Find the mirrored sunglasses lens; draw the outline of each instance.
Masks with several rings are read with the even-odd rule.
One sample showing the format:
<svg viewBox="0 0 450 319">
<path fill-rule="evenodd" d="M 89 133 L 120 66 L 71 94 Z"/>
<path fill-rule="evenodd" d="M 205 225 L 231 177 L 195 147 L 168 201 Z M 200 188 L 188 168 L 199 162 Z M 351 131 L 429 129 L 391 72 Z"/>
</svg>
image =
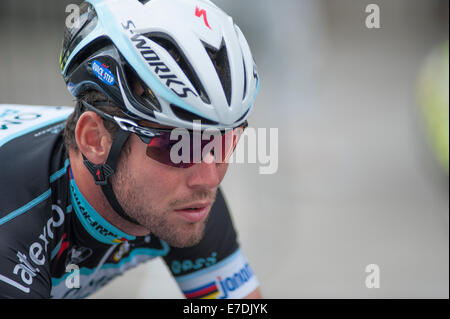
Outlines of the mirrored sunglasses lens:
<svg viewBox="0 0 450 319">
<path fill-rule="evenodd" d="M 147 156 L 154 160 L 158 161 L 160 163 L 174 167 L 187 168 L 195 164 L 191 162 L 182 162 L 184 161 L 176 162 L 172 162 L 171 154 L 172 146 L 178 143 L 181 139 L 181 136 L 179 139 L 173 140 L 170 139 L 170 132 L 165 132 L 160 136 L 152 139 L 147 146 L 146 152 Z"/>
<path fill-rule="evenodd" d="M 245 128 L 246 127 L 242 126 L 232 130 L 228 130 L 223 134 L 211 134 L 207 140 L 202 139 L 200 134 L 201 143 L 195 143 L 193 133 L 189 134 L 189 137 L 180 135 L 174 140 L 170 138 L 171 132 L 164 132 L 161 136 L 153 138 L 147 146 L 146 153 L 148 157 L 160 163 L 174 167 L 183 168 L 188 168 L 201 161 L 210 153 L 214 154 L 215 163 L 227 163 L 234 151 L 240 138 Z M 171 154 L 172 146 L 177 145 L 176 149 Z M 188 150 L 189 154 L 182 154 Z M 172 154 L 174 158 L 172 159 Z"/>
</svg>

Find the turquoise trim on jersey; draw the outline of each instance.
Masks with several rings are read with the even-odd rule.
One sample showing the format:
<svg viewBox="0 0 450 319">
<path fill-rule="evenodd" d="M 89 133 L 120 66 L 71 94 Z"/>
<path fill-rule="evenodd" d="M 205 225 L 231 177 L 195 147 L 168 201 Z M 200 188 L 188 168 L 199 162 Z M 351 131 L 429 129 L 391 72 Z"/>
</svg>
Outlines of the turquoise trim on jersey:
<svg viewBox="0 0 450 319">
<path fill-rule="evenodd" d="M 156 258 L 157 257 L 165 256 L 169 251 L 170 248 L 168 244 L 161 240 L 161 244 L 164 246 L 163 250 L 159 250 L 150 248 L 137 248 L 131 251 L 130 255 L 122 259 L 119 263 L 115 264 L 109 263 L 103 265 L 100 269 L 116 269 L 120 268 L 125 264 L 129 263 L 134 257 L 138 256 L 143 255 Z M 93 268 L 81 267 L 80 270 L 80 275 L 86 275 L 88 276 L 93 274 L 98 268 Z M 60 278 L 52 278 L 52 286 L 56 286 L 68 277 L 70 274 L 69 272 Z"/>
<path fill-rule="evenodd" d="M 10 135 L 5 138 L 2 140 L 0 140 L 0 147 L 1 147 L 5 144 L 14 139 L 27 134 L 41 128 L 64 121 L 70 116 L 68 115 L 63 115 L 61 116 L 60 116 L 42 123 L 37 124 L 29 127 L 28 128 Z"/>
<path fill-rule="evenodd" d="M 107 221 L 99 214 L 96 211 L 83 196 L 77 186 L 74 179 L 71 177 L 70 184 L 70 195 L 72 206 L 80 221 L 83 226 L 93 238 L 101 242 L 107 244 L 115 244 L 120 243 L 126 240 L 134 240 L 136 237 L 123 232 L 111 224 Z"/>
<path fill-rule="evenodd" d="M 10 213 L 6 216 L 0 219 L 0 226 L 5 223 L 18 216 L 26 212 L 32 208 L 50 197 L 51 193 L 51 189 L 49 188 L 48 190 L 39 196 L 20 208 Z M 60 178 L 63 176 L 69 164 L 69 160 L 67 159 L 64 164 L 64 167 L 56 172 L 50 176 L 50 183 L 51 183 Z"/>
<path fill-rule="evenodd" d="M 196 277 L 223 267 L 231 262 L 241 254 L 241 251 L 239 247 L 234 253 L 214 265 L 190 274 L 184 275 L 178 277 L 174 277 L 178 284 L 192 279 Z"/>
<path fill-rule="evenodd" d="M 50 176 L 50 183 L 52 183 L 56 180 L 63 176 L 66 172 L 69 165 L 70 164 L 69 159 L 66 159 L 64 163 L 64 167 L 59 170 Z"/>
<path fill-rule="evenodd" d="M 12 212 L 6 216 L 0 219 L 0 226 L 14 218 L 24 213 L 25 213 L 35 206 L 39 204 L 50 197 L 51 193 L 51 189 L 48 189 L 48 190 L 39 196 L 20 208 Z"/>
<path fill-rule="evenodd" d="M 95 29 L 84 39 L 80 43 L 71 55 L 70 55 L 66 64 L 66 69 L 70 60 L 88 43 L 96 38 L 105 34 L 112 40 L 126 60 L 150 88 L 159 95 L 169 102 L 197 115 L 207 119 L 211 119 L 192 107 L 160 82 L 155 76 L 154 74 L 148 71 L 144 72 L 142 70 L 148 70 L 148 65 L 139 57 L 127 36 L 119 27 L 116 19 L 103 0 L 87 0 L 87 2 L 91 3 L 94 7 L 98 16 L 98 23 Z M 103 23 L 103 27 L 98 27 Z"/>
<path fill-rule="evenodd" d="M 53 260 L 58 253 L 61 246 L 62 242 L 64 238 L 64 235 L 62 239 L 61 237 L 61 239 L 52 251 L 51 254 L 51 260 Z"/>
</svg>

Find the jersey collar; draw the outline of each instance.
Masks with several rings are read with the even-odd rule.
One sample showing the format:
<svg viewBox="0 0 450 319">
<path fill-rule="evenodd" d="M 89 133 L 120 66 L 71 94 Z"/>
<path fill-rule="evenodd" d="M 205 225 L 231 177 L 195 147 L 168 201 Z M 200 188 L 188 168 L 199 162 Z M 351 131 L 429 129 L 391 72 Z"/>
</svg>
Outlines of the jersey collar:
<svg viewBox="0 0 450 319">
<path fill-rule="evenodd" d="M 89 203 L 83 196 L 76 184 L 71 168 L 69 166 L 70 190 L 70 195 L 71 203 L 76 214 L 84 228 L 85 228 L 92 237 L 101 242 L 107 244 L 116 244 L 136 239 L 136 237 L 125 233 L 111 224 L 100 215 Z"/>
</svg>

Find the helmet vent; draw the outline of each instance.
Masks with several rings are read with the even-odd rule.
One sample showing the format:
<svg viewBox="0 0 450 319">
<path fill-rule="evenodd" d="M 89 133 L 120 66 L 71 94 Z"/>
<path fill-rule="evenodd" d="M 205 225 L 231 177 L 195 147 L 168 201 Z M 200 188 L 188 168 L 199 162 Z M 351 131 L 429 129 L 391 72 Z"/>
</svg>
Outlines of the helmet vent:
<svg viewBox="0 0 450 319">
<path fill-rule="evenodd" d="M 173 39 L 171 39 L 168 35 L 160 33 L 152 33 L 143 35 L 156 43 L 165 49 L 172 57 L 183 71 L 196 90 L 203 102 L 207 104 L 211 104 L 210 99 L 199 79 L 192 66 L 188 61 L 183 53 L 179 48 Z"/>
<path fill-rule="evenodd" d="M 80 15 L 77 22 L 74 26 L 70 28 L 66 28 L 64 35 L 63 46 L 60 57 L 61 69 L 63 70 L 66 64 L 68 59 L 78 44 L 91 32 L 92 32 L 97 25 L 98 19 L 95 9 L 89 3 L 83 2 L 80 6 Z"/>
<path fill-rule="evenodd" d="M 124 68 L 126 77 L 128 84 L 129 88 L 133 93 L 133 97 L 137 99 L 142 105 L 151 107 L 153 111 L 162 112 L 161 106 L 152 90 L 146 85 L 144 83 L 133 69 L 127 64 L 126 64 Z"/>
<path fill-rule="evenodd" d="M 202 124 L 215 125 L 219 124 L 218 123 L 201 117 L 191 112 L 185 110 L 173 104 L 170 104 L 171 109 L 176 116 L 181 119 L 185 121 L 192 122 L 192 124 L 194 120 L 200 120 Z"/>
<path fill-rule="evenodd" d="M 247 91 L 247 76 L 246 67 L 244 59 L 243 59 L 244 75 L 244 87 L 243 100 L 245 99 Z"/>
<path fill-rule="evenodd" d="M 203 44 L 215 68 L 222 85 L 229 107 L 231 104 L 231 96 L 232 92 L 231 79 L 231 73 L 230 68 L 227 51 L 224 40 L 222 40 L 221 49 L 217 50 L 208 45 L 207 43 L 203 42 Z"/>
<path fill-rule="evenodd" d="M 106 37 L 100 37 L 91 43 L 76 55 L 74 56 L 69 65 L 66 71 L 66 75 L 69 75 L 81 65 L 87 59 L 92 55 L 94 55 L 97 51 L 106 47 L 110 45 L 112 45 L 112 43 L 110 39 Z"/>
</svg>

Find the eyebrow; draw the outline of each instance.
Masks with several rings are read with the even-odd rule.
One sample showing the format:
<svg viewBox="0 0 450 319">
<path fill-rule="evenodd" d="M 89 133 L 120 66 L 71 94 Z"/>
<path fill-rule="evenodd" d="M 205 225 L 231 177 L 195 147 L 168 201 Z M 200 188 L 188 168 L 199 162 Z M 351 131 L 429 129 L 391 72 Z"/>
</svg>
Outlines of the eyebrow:
<svg viewBox="0 0 450 319">
<path fill-rule="evenodd" d="M 142 121 L 138 121 L 137 124 L 139 124 L 139 125 L 147 128 L 161 130 L 165 130 L 169 131 L 174 129 L 177 127 L 164 126 L 158 125 L 160 124 L 150 122 Z M 152 125 L 152 126 L 150 126 L 148 125 Z M 153 126 L 153 125 L 157 125 L 155 126 Z"/>
</svg>

